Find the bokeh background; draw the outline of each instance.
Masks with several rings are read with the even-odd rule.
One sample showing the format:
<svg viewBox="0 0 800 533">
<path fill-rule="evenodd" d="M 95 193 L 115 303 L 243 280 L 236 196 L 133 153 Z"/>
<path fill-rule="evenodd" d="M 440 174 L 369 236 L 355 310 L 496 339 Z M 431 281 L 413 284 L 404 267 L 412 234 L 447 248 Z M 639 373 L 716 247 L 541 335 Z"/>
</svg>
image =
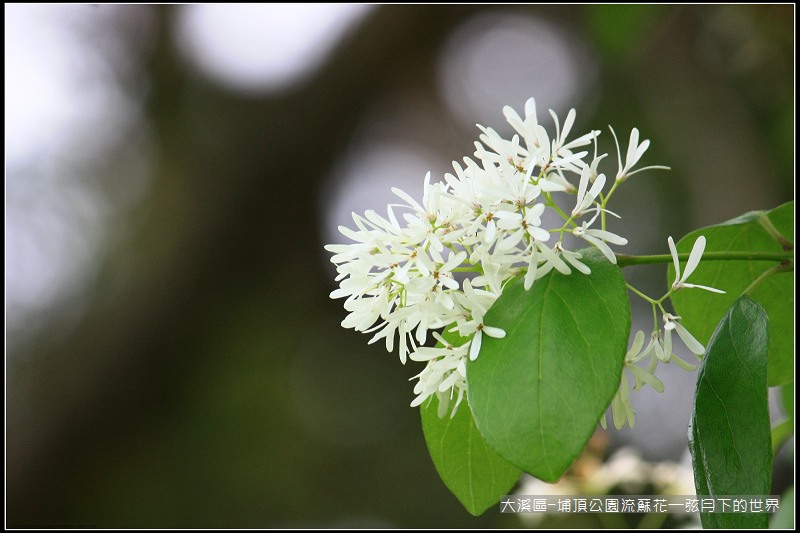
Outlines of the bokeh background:
<svg viewBox="0 0 800 533">
<path fill-rule="evenodd" d="M 454 161 L 472 153 L 478 123 L 509 133 L 500 109 L 536 97 L 540 112 L 578 110 L 577 132 L 602 129 L 601 148 L 614 154 L 608 124 L 624 138 L 633 126 L 653 142 L 644 163 L 669 165 L 673 170 L 641 173 L 620 189 L 613 208 L 623 216 L 628 254 L 666 253 L 666 239 L 756 209 L 769 209 L 794 198 L 794 5 L 623 6 L 277 5 L 214 6 L 6 5 L 6 453 L 7 525 L 14 527 L 517 527 L 531 525 L 491 510 L 479 518 L 469 516 L 441 482 L 427 454 L 409 378 L 421 370 L 338 324 L 345 316 L 340 301 L 329 300 L 335 274 L 322 245 L 343 240 L 335 229 L 354 211 L 385 210 L 393 185 L 418 195 L 426 171 L 440 179 Z M 682 461 L 695 375 L 664 372 L 667 392 L 634 394 L 637 427 L 599 436 L 601 460 L 624 445 L 642 461 Z M 626 269 L 629 280 L 653 295 L 664 293 L 664 267 Z M 775 483 L 790 483 L 795 469 L 790 445 L 779 458 Z"/>
</svg>

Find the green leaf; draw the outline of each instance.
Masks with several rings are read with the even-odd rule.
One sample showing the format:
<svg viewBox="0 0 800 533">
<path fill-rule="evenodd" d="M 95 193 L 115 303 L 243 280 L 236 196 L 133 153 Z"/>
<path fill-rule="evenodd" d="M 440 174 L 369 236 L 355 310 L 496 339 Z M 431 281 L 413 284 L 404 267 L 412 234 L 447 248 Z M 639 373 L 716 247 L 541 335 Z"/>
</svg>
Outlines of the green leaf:
<svg viewBox="0 0 800 533">
<path fill-rule="evenodd" d="M 672 300 L 677 312 L 682 318 L 682 324 L 704 345 L 710 338 L 716 324 L 735 300 L 760 276 L 777 263 L 768 261 L 713 261 L 704 259 L 689 279 L 690 283 L 710 286 L 727 291 L 724 295 L 698 289 L 686 288 L 672 295 Z M 760 211 L 750 213 L 721 224 L 696 230 L 687 235 L 676 244 L 678 252 L 689 252 L 698 236 L 703 235 L 707 238 L 706 252 L 719 251 L 778 252 L 784 250 L 764 225 L 766 219 L 788 240 L 793 241 L 794 202 L 790 202 L 768 212 Z M 776 386 L 792 381 L 794 371 L 794 323 L 793 319 L 794 299 L 793 274 L 781 273 L 770 276 L 749 295 L 768 312 L 770 329 L 769 366 L 769 385 Z M 670 263 L 667 275 L 670 286 L 675 278 L 674 267 Z"/>
<path fill-rule="evenodd" d="M 466 401 L 462 401 L 452 419 L 448 413 L 443 419 L 438 416 L 438 398 L 434 395 L 421 406 L 422 424 L 427 445 L 437 471 L 445 484 L 471 514 L 480 515 L 490 507 L 498 503 L 502 496 L 507 495 L 519 479 L 521 471 L 496 454 L 485 442 L 476 428 L 472 415 Z"/>
<path fill-rule="evenodd" d="M 767 366 L 768 320 L 763 308 L 746 296 L 742 296 L 733 305 L 715 330 L 698 373 L 695 401 L 689 432 L 689 445 L 692 456 L 696 489 L 699 496 L 769 495 L 771 486 L 772 452 L 770 438 L 770 425 L 767 392 Z M 704 528 L 767 528 L 767 514 L 744 513 L 701 513 L 701 521 Z"/>
<path fill-rule="evenodd" d="M 590 276 L 575 272 L 567 276 L 553 271 L 535 282 L 529 291 L 524 291 L 522 279 L 518 279 L 508 285 L 483 319 L 487 325 L 504 329 L 507 337 L 496 339 L 485 336 L 479 357 L 467 366 L 468 397 L 477 426 L 487 443 L 507 460 L 529 473 L 545 481 L 556 481 L 580 454 L 619 387 L 631 322 L 629 301 L 625 283 L 619 267 L 610 263 L 596 250 L 583 250 L 583 262 L 593 270 Z"/>
</svg>

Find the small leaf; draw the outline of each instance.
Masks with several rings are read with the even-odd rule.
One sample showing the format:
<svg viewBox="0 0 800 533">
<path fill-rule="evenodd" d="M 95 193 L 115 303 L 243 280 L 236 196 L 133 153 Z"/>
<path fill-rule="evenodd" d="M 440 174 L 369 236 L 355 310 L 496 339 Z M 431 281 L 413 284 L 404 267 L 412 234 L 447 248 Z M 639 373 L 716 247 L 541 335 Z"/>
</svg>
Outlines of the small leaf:
<svg viewBox="0 0 800 533">
<path fill-rule="evenodd" d="M 723 290 L 727 294 L 718 294 L 699 289 L 684 289 L 673 294 L 671 298 L 678 314 L 682 316 L 682 324 L 693 333 L 701 343 L 706 343 L 711 336 L 715 326 L 731 305 L 753 281 L 766 271 L 777 264 L 773 261 L 712 261 L 703 259 L 689 279 L 689 283 L 710 286 Z M 763 225 L 768 222 L 787 239 L 794 240 L 794 202 L 788 202 L 768 212 L 758 211 L 749 213 L 718 225 L 704 228 L 691 232 L 677 243 L 678 253 L 689 252 L 698 236 L 703 235 L 707 238 L 706 253 L 714 251 L 781 252 L 783 248 Z M 776 386 L 792 381 L 794 372 L 794 285 L 793 274 L 772 274 L 751 295 L 768 313 L 770 329 L 769 368 L 769 385 Z M 669 265 L 667 274 L 668 284 L 672 284 L 675 274 L 674 266 Z"/>
<path fill-rule="evenodd" d="M 449 414 L 442 418 L 438 417 L 438 398 L 433 394 L 430 402 L 426 402 L 421 406 L 422 424 L 427 445 L 437 471 L 445 484 L 471 514 L 480 515 L 490 507 L 498 503 L 502 496 L 507 495 L 519 479 L 521 471 L 496 454 L 485 442 L 475 426 L 472 415 L 466 401 L 462 401 L 452 419 Z"/>
<path fill-rule="evenodd" d="M 689 445 L 692 456 L 697 496 L 769 495 L 771 486 L 772 455 L 767 390 L 768 320 L 763 308 L 743 295 L 733 305 L 715 330 L 698 373 L 695 401 L 689 432 Z M 767 528 L 767 514 L 746 513 L 701 513 L 701 521 L 704 528 Z"/>
<path fill-rule="evenodd" d="M 467 367 L 468 397 L 477 426 L 487 443 L 507 460 L 529 473 L 545 481 L 556 481 L 581 453 L 619 387 L 631 322 L 629 301 L 624 279 L 618 266 L 610 263 L 598 250 L 582 250 L 584 263 L 592 269 L 590 276 L 575 272 L 567 276 L 553 271 L 535 282 L 529 291 L 524 291 L 522 278 L 510 283 L 485 316 L 485 324 L 506 330 L 505 339 L 484 338 L 480 356 Z"/>
</svg>

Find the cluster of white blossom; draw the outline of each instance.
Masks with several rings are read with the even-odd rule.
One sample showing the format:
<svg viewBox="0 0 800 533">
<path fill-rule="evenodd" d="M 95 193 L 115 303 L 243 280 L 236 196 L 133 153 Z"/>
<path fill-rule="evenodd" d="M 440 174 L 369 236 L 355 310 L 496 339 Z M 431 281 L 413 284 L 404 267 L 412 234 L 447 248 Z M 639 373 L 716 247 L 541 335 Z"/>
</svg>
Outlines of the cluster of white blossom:
<svg viewBox="0 0 800 533">
<path fill-rule="evenodd" d="M 445 175 L 444 182 L 433 183 L 427 175 L 421 204 L 400 189 L 391 189 L 400 202 L 389 206 L 385 217 L 370 210 L 362 216 L 352 214 L 356 229 L 338 228 L 354 243 L 325 246 L 337 266 L 339 288 L 331 293 L 331 298 L 345 298 L 344 307 L 349 313 L 341 325 L 373 335 L 369 343 L 384 340 L 388 351 L 393 352 L 397 338 L 400 359 L 427 362 L 426 368 L 416 376 L 414 407 L 435 393 L 440 399 L 440 415 L 459 406 L 466 389 L 466 361 L 478 358 L 483 335 L 502 339 L 505 331 L 484 323 L 484 315 L 501 293 L 506 282 L 523 271 L 525 289 L 553 269 L 567 275 L 574 269 L 586 274 L 590 273 L 579 252 L 567 249 L 562 238 L 569 233 L 598 248 L 614 264 L 617 260 L 609 245 L 625 245 L 628 240 L 606 230 L 605 221 L 607 202 L 616 187 L 630 176 L 647 168 L 633 169 L 649 146 L 649 140 L 639 143 L 639 130 L 632 130 L 624 164 L 618 144 L 618 171 L 609 191 L 604 194 L 607 178 L 598 172 L 598 164 L 607 154 L 597 155 L 597 130 L 569 140 L 576 113 L 570 109 L 563 127 L 552 110 L 556 133 L 552 139 L 538 120 L 533 98 L 526 103 L 524 119 L 510 107 L 503 108 L 505 117 L 517 133 L 509 140 L 503 139 L 495 130 L 483 127 L 473 158 L 464 158 L 463 165 L 453 162 L 454 173 Z M 575 208 L 567 214 L 553 201 L 554 193 L 576 194 Z M 561 218 L 560 227 L 542 228 L 542 216 L 550 209 Z M 437 347 L 424 347 L 430 335 L 439 342 Z M 593 156 L 581 148 L 594 145 Z"/>
<path fill-rule="evenodd" d="M 628 370 L 634 378 L 634 390 L 638 392 L 646 383 L 658 392 L 664 392 L 664 384 L 654 375 L 659 362 L 666 363 L 672 362 L 684 370 L 693 371 L 696 367 L 684 361 L 673 353 L 672 332 L 676 332 L 688 349 L 699 358 L 704 354 L 705 348 L 679 321 L 681 317 L 673 315 L 663 310 L 659 301 L 652 301 L 654 316 L 658 308 L 662 310 L 663 331 L 655 325 L 649 342 L 645 348 L 645 335 L 643 331 L 638 331 L 624 360 L 624 369 Z M 705 249 L 706 239 L 701 235 L 695 242 L 682 275 L 677 250 L 672 237 L 667 238 L 676 274 L 675 279 L 666 295 L 661 300 L 683 288 L 698 288 L 718 293 L 725 292 L 708 286 L 685 283 L 688 278 L 698 265 Z M 611 404 L 613 421 L 616 428 L 621 429 L 627 423 L 633 427 L 635 419 L 635 412 L 630 403 L 628 378 L 623 370 L 620 386 Z M 644 360 L 649 360 L 646 368 L 638 367 L 637 363 Z M 606 428 L 606 421 L 604 416 L 601 420 L 602 427 Z"/>
</svg>

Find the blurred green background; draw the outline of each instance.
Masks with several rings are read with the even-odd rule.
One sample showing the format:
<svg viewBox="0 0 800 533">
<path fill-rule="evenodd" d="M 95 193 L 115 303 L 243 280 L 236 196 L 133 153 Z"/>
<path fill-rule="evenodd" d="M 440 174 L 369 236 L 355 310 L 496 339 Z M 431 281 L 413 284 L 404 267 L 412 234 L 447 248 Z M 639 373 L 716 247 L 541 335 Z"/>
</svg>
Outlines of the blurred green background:
<svg viewBox="0 0 800 533">
<path fill-rule="evenodd" d="M 473 153 L 477 122 L 503 130 L 502 104 L 521 110 L 526 98 L 536 96 L 542 124 L 550 106 L 563 118 L 571 106 L 579 111 L 575 132 L 603 129 L 601 148 L 614 156 L 608 124 L 624 139 L 633 126 L 653 142 L 643 163 L 669 165 L 673 170 L 638 175 L 621 189 L 613 209 L 623 215 L 628 253 L 665 253 L 668 234 L 678 238 L 690 230 L 794 199 L 794 5 L 350 6 L 344 14 L 323 6 L 263 6 L 256 13 L 229 6 L 6 6 L 6 453 L 7 525 L 11 527 L 430 527 L 520 527 L 526 524 L 491 510 L 479 518 L 468 515 L 440 481 L 427 453 L 409 379 L 422 369 L 339 325 L 346 312 L 329 297 L 335 273 L 322 246 L 334 239 L 349 210 L 385 209 L 390 186 L 419 191 L 427 169 L 440 179 L 453 161 Z M 634 430 L 611 435 L 611 447 L 632 443 L 651 459 L 678 458 L 685 445 L 686 411 L 674 421 L 677 432 L 642 407 Z M 630 278 L 654 294 L 663 292 L 664 270 L 631 269 Z M 234 58 L 260 54 L 289 61 L 273 72 L 261 62 L 236 71 Z M 694 376 L 676 389 L 689 406 Z M 326 40 L 311 40 L 320 25 L 328 28 Z M 306 45 L 306 55 L 294 54 L 293 39 Z"/>
</svg>

